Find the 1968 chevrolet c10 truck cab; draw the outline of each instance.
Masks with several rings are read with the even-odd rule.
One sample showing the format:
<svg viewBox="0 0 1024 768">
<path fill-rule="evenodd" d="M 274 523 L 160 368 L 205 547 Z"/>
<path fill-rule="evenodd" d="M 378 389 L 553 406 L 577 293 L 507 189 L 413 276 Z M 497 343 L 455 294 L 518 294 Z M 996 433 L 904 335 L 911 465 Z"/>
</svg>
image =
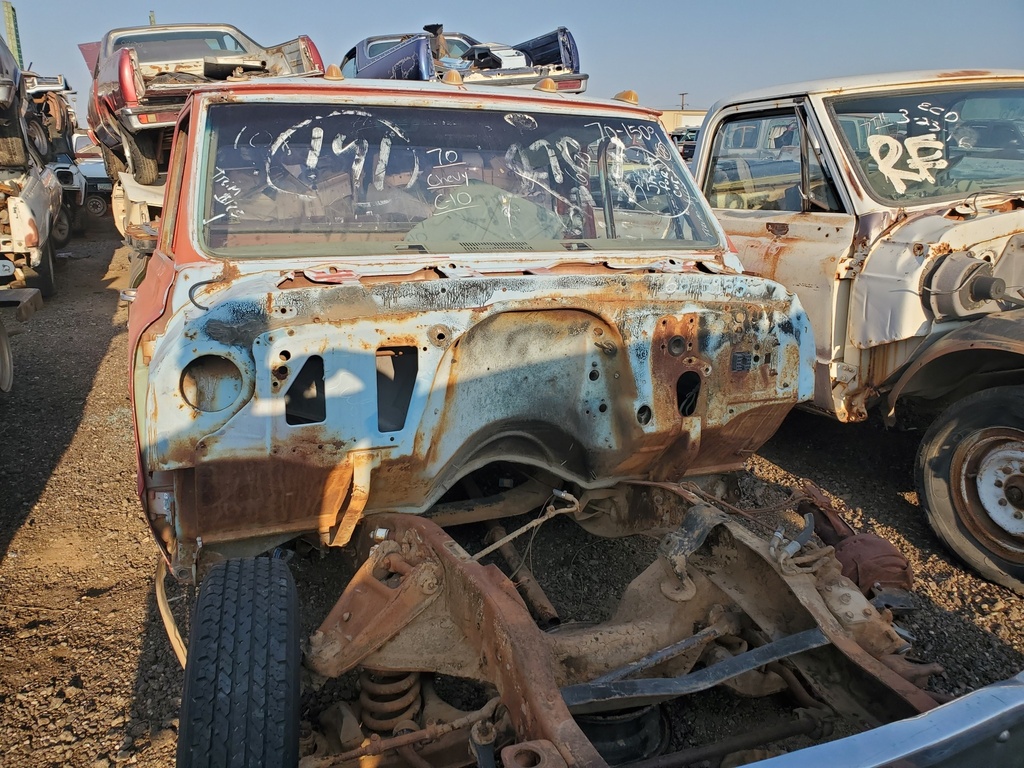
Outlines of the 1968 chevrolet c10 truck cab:
<svg viewBox="0 0 1024 768">
<path fill-rule="evenodd" d="M 817 345 L 814 408 L 847 422 L 864 420 L 873 407 L 890 419 L 896 407 L 914 400 L 917 412 L 933 415 L 917 455 L 917 493 L 932 526 L 945 543 L 983 576 L 1024 593 L 1024 160 L 1024 72 L 967 71 L 877 75 L 779 87 L 722 101 L 708 111 L 693 169 L 747 270 L 780 281 L 799 295 L 812 323 Z"/>
<path fill-rule="evenodd" d="M 875 584 L 854 584 L 834 550 L 814 537 L 812 511 L 772 533 L 729 506 L 729 478 L 813 389 L 813 342 L 801 303 L 775 281 L 739 273 L 735 256 L 654 111 L 637 107 L 634 93 L 607 102 L 565 96 L 548 80 L 535 90 L 471 88 L 454 75 L 439 83 L 344 80 L 336 68 L 323 78 L 219 84 L 194 90 L 176 125 L 159 239 L 129 313 L 131 391 L 138 449 L 140 497 L 161 552 L 157 596 L 186 677 L 178 736 L 178 764 L 228 766 L 602 766 L 656 755 L 669 747 L 661 704 L 718 685 L 757 698 L 789 690 L 803 709 L 759 738 L 823 732 L 836 716 L 862 729 L 891 721 L 910 729 L 939 702 L 922 687 L 935 669 L 906 657 L 912 646 L 885 606 L 867 599 Z M 541 580 L 510 579 L 490 557 L 516 558 L 514 540 L 560 514 L 602 538 L 650 534 L 649 555 L 602 622 L 564 625 L 555 633 Z M 307 548 L 345 548 L 356 564 L 334 606 L 301 642 L 297 591 L 285 555 L 298 539 Z M 186 648 L 177 633 L 163 591 L 165 571 L 200 588 Z M 301 678 L 350 680 L 327 708 L 301 705 Z M 1018 690 L 1010 684 L 967 716 L 948 714 L 962 725 L 1013 708 Z M 850 766 L 880 765 L 932 743 L 917 732 Z M 456 677 L 480 697 L 439 699 L 439 683 Z M 467 527 L 490 528 L 486 546 L 461 536 Z M 725 740 L 705 747 L 720 756 L 735 748 Z"/>
</svg>

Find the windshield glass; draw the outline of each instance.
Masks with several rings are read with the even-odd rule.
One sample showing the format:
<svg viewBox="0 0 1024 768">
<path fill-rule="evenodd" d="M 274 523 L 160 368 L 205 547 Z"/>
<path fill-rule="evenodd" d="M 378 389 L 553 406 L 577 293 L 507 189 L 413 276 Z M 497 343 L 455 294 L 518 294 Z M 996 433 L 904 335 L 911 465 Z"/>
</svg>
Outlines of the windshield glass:
<svg viewBox="0 0 1024 768">
<path fill-rule="evenodd" d="M 135 49 L 140 63 L 151 63 L 190 58 L 202 58 L 212 55 L 228 53 L 246 53 L 246 48 L 232 35 L 222 30 L 210 29 L 204 30 L 162 31 L 157 33 L 135 32 L 117 38 L 112 45 L 113 50 L 130 47 Z"/>
<path fill-rule="evenodd" d="M 905 204 L 909 201 L 962 197 L 980 191 L 1024 191 L 1024 88 L 988 84 L 966 88 L 937 88 L 832 99 L 831 108 L 854 162 L 854 166 L 874 196 L 883 200 Z"/>
<path fill-rule="evenodd" d="M 593 243 L 593 247 L 710 249 L 720 247 L 717 230 L 669 138 L 656 122 L 580 115 L 414 107 L 352 107 L 324 104 L 274 102 L 211 105 L 206 122 L 204 162 L 199 178 L 199 241 L 206 253 L 229 257 L 316 255 L 490 250 L 567 251 Z"/>
</svg>

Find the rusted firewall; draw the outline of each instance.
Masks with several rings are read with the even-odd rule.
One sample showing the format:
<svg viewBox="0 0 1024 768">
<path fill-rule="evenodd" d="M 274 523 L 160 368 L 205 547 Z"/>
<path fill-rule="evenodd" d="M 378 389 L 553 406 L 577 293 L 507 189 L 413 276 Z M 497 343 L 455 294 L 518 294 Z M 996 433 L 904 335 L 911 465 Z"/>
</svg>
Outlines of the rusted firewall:
<svg viewBox="0 0 1024 768">
<path fill-rule="evenodd" d="M 205 312 L 190 304 L 169 323 L 166 332 L 189 340 L 183 345 L 164 343 L 150 367 L 147 467 L 180 472 L 177 518 L 178 534 L 211 542 L 241 538 L 252 523 L 265 533 L 316 531 L 340 545 L 361 514 L 381 511 L 424 512 L 467 473 L 498 459 L 541 467 L 585 488 L 628 477 L 660 480 L 737 467 L 770 435 L 789 408 L 810 392 L 809 341 L 803 316 L 777 287 L 755 279 L 700 274 L 547 276 L 468 278 L 364 286 L 358 283 L 279 289 L 274 274 L 260 273 L 222 279 L 192 296 Z M 190 392 L 218 386 L 217 398 L 183 397 L 180 372 L 188 367 Z M 224 368 L 236 371 L 233 401 L 223 395 Z M 205 385 L 199 358 L 219 361 Z M 215 401 L 218 409 L 196 407 L 197 402 Z M 361 487 L 356 465 L 367 475 Z"/>
</svg>

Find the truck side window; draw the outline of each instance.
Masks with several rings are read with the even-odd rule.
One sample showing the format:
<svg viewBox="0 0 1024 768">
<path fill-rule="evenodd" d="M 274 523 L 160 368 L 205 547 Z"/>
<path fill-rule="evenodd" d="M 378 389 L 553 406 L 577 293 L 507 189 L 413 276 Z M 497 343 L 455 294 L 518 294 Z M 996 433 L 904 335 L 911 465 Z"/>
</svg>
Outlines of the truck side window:
<svg viewBox="0 0 1024 768">
<path fill-rule="evenodd" d="M 832 185 L 813 152 L 807 152 L 809 189 L 803 189 L 802 161 L 801 156 L 802 124 L 794 110 L 749 118 L 741 118 L 722 124 L 715 139 L 710 170 L 704 192 L 713 207 L 744 210 L 775 210 L 799 212 L 805 210 L 840 211 L 841 207 Z"/>
<path fill-rule="evenodd" d="M 808 172 L 807 179 L 809 186 L 807 197 L 807 206 L 805 210 L 829 212 L 843 212 L 843 207 L 836 191 L 834 183 L 822 167 L 817 155 L 812 149 L 808 148 L 807 157 Z"/>
</svg>

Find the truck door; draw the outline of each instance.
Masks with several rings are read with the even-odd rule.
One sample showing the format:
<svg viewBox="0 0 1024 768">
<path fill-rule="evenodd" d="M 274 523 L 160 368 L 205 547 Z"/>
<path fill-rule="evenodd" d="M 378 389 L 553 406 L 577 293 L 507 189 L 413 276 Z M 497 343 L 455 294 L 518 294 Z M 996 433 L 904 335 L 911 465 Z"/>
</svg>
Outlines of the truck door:
<svg viewBox="0 0 1024 768">
<path fill-rule="evenodd" d="M 707 127 L 715 133 L 701 188 L 735 246 L 745 270 L 778 281 L 798 295 L 814 330 L 817 356 L 814 404 L 833 413 L 832 375 L 843 375 L 841 364 L 845 341 L 849 280 L 845 278 L 845 262 L 853 247 L 855 218 L 823 161 L 822 151 L 803 106 L 798 103 L 784 109 L 777 108 L 745 110 Z"/>
</svg>

